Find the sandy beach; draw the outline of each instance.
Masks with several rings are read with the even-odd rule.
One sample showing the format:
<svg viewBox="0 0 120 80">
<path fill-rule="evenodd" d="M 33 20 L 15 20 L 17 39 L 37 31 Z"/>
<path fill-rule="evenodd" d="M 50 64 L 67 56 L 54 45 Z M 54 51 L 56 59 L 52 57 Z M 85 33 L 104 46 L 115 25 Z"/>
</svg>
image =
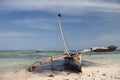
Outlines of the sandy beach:
<svg viewBox="0 0 120 80">
<path fill-rule="evenodd" d="M 120 80 L 120 0 L 0 0 L 0 80 Z"/>
<path fill-rule="evenodd" d="M 110 62 L 105 64 L 100 64 L 94 65 L 94 64 L 90 66 L 88 64 L 87 66 L 85 65 L 89 63 L 83 64 L 82 71 L 83 69 L 83 73 L 73 72 L 75 71 L 63 70 L 62 68 L 58 70 L 54 68 L 52 70 L 50 64 L 46 65 L 50 67 L 46 67 L 46 69 L 39 68 L 35 70 L 37 71 L 33 72 L 29 72 L 25 69 L 19 70 L 20 71 L 8 72 L 0 75 L 0 80 L 120 80 L 120 65 L 119 61 L 117 62 L 112 62 L 114 63 Z M 44 65 L 43 67 L 45 67 Z M 53 65 L 52 67 L 54 67 Z"/>
</svg>

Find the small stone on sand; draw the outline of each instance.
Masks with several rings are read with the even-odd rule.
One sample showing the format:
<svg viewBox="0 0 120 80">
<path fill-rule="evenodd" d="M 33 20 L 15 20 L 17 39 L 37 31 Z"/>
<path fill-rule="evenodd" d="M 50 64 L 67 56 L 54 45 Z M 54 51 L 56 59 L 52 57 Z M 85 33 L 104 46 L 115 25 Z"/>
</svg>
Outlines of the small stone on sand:
<svg viewBox="0 0 120 80">
<path fill-rule="evenodd" d="M 53 74 L 51 74 L 47 76 L 51 77 L 55 77 L 54 76 Z"/>
<path fill-rule="evenodd" d="M 106 74 L 101 74 L 104 76 L 106 76 Z"/>
<path fill-rule="evenodd" d="M 99 73 L 99 71 L 96 72 Z"/>
<path fill-rule="evenodd" d="M 90 75 L 87 76 L 90 77 Z"/>
</svg>

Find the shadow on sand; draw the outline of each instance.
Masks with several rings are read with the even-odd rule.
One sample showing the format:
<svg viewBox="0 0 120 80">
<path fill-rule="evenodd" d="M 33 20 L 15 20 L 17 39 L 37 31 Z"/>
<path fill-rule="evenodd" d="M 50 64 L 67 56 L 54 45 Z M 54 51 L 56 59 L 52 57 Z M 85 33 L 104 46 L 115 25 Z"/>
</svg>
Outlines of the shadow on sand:
<svg viewBox="0 0 120 80">
<path fill-rule="evenodd" d="M 37 68 L 36 68 L 34 72 L 39 73 L 58 73 L 63 71 L 66 72 L 80 73 L 73 68 L 69 66 L 64 65 L 64 60 L 55 60 L 57 61 L 52 61 L 54 62 L 44 64 Z M 97 65 L 99 64 L 88 61 L 82 60 L 82 65 L 81 63 L 82 67 L 88 67 L 95 66 L 99 66 Z"/>
</svg>

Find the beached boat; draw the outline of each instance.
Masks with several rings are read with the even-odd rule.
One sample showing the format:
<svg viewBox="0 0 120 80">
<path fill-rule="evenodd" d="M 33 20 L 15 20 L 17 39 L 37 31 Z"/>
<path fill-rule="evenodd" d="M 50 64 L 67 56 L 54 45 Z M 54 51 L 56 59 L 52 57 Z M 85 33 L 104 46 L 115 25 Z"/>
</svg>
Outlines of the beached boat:
<svg viewBox="0 0 120 80">
<path fill-rule="evenodd" d="M 64 54 L 58 55 L 60 56 L 49 57 L 44 59 L 40 61 L 39 60 L 30 66 L 28 69 L 29 72 L 33 72 L 36 68 L 43 64 L 51 62 L 56 60 L 63 59 L 64 59 L 64 65 L 63 65 L 65 68 L 68 67 L 77 71 L 82 72 L 81 65 L 81 57 L 80 53 L 73 53 L 75 54 L 72 53 L 71 52 L 69 57 L 68 55 L 63 53 Z"/>
<path fill-rule="evenodd" d="M 96 52 L 106 52 L 113 51 L 117 49 L 117 46 L 111 45 L 113 46 L 103 47 L 97 47 L 91 48 L 91 51 Z"/>
<path fill-rule="evenodd" d="M 70 53 L 70 56 L 64 57 L 65 62 L 65 66 L 68 66 L 73 69 L 77 71 L 82 72 L 81 63 L 81 57 L 80 53 Z"/>
<path fill-rule="evenodd" d="M 81 53 L 76 51 L 77 52 L 69 52 L 68 48 L 66 44 L 66 41 L 65 41 L 63 33 L 61 24 L 60 20 L 61 14 L 58 14 L 58 21 L 60 30 L 63 43 L 64 47 L 64 53 L 68 56 L 64 57 L 65 63 L 66 64 L 68 65 L 66 66 L 70 66 L 76 70 L 80 72 L 82 72 L 81 65 Z"/>
<path fill-rule="evenodd" d="M 63 33 L 61 24 L 60 20 L 61 14 L 58 14 L 58 22 L 60 30 L 63 43 L 64 47 L 64 53 L 63 51 L 62 55 L 56 56 L 55 57 L 51 57 L 44 59 L 45 60 L 35 62 L 32 66 L 29 67 L 28 71 L 33 72 L 31 71 L 35 71 L 33 70 L 42 64 L 54 61 L 59 59 L 64 58 L 65 62 L 65 66 L 69 66 L 74 69 L 80 72 L 82 72 L 81 65 L 81 52 L 76 52 L 78 51 L 74 52 L 69 52 L 68 48 L 65 41 Z"/>
</svg>

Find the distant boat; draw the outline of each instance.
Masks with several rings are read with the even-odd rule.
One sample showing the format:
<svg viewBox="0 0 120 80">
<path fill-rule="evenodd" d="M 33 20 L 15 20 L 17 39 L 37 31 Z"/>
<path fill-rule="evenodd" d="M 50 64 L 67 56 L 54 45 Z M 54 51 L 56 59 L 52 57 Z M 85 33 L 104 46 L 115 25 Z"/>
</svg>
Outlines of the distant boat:
<svg viewBox="0 0 120 80">
<path fill-rule="evenodd" d="M 91 48 L 91 51 L 96 52 L 108 52 L 113 51 L 117 49 L 117 46 L 111 45 L 112 46 L 104 47 L 95 47 Z"/>
</svg>

